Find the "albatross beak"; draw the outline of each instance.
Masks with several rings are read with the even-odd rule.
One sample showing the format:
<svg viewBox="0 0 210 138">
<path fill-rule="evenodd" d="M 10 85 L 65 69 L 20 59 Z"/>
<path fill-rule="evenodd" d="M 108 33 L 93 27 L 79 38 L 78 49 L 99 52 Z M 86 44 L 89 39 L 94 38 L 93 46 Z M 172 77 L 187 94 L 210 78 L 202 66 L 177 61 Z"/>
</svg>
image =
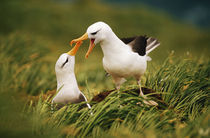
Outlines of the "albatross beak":
<svg viewBox="0 0 210 138">
<path fill-rule="evenodd" d="M 84 35 L 79 38 L 75 39 L 70 42 L 71 47 L 73 43 L 79 43 L 83 41 L 84 40 L 88 39 L 88 35 L 86 32 Z M 94 42 L 95 40 L 96 39 L 91 39 L 90 42 L 89 48 L 85 56 L 87 59 L 92 50 L 95 46 Z M 71 53 L 71 51 L 75 48 L 77 52 L 78 48 L 76 48 L 76 45 L 72 50 L 67 53 Z M 81 45 L 80 43 L 79 47 Z"/>
<path fill-rule="evenodd" d="M 81 45 L 82 43 L 82 41 L 78 41 L 74 47 L 74 48 L 71 49 L 67 54 L 71 56 L 77 55 L 76 54 L 76 53 Z"/>
<path fill-rule="evenodd" d="M 94 42 L 95 40 L 96 39 L 91 39 L 90 41 L 89 48 L 85 56 L 87 59 L 89 55 L 92 51 L 95 46 Z"/>
<path fill-rule="evenodd" d="M 70 42 L 71 47 L 73 43 L 80 42 L 84 40 L 88 39 L 88 34 L 86 32 L 84 35 L 79 38 L 75 39 Z"/>
</svg>

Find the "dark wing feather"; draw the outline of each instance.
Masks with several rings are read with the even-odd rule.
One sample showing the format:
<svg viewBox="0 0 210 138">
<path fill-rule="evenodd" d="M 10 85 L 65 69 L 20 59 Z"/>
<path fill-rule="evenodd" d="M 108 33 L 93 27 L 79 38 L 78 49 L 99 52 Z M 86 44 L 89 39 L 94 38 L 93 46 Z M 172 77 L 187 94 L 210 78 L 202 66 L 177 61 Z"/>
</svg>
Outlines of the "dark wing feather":
<svg viewBox="0 0 210 138">
<path fill-rule="evenodd" d="M 132 50 L 137 53 L 141 56 L 145 56 L 144 55 L 149 53 L 153 50 L 160 45 L 160 44 L 157 39 L 150 37 L 149 38 L 146 36 L 135 36 L 137 37 L 122 38 L 121 40 L 126 44 L 130 46 L 131 46 Z"/>
<path fill-rule="evenodd" d="M 131 46 L 133 51 L 138 53 L 140 56 L 144 56 L 146 53 L 147 39 L 149 39 L 145 36 L 135 36 L 137 37 L 123 38 L 121 39 L 124 43 L 129 45 L 130 46 Z"/>
<path fill-rule="evenodd" d="M 136 37 L 123 38 L 120 39 L 126 44 L 130 43 L 132 41 L 137 37 L 135 36 Z"/>
</svg>

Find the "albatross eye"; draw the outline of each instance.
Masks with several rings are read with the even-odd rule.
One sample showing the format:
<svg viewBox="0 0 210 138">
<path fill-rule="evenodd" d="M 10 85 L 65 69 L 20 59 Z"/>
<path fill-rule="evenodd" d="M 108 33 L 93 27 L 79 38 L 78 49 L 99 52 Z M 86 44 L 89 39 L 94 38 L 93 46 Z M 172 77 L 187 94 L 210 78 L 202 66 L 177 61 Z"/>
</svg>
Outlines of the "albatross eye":
<svg viewBox="0 0 210 138">
<path fill-rule="evenodd" d="M 90 34 L 93 35 L 97 34 L 98 31 L 94 32 Z"/>
</svg>

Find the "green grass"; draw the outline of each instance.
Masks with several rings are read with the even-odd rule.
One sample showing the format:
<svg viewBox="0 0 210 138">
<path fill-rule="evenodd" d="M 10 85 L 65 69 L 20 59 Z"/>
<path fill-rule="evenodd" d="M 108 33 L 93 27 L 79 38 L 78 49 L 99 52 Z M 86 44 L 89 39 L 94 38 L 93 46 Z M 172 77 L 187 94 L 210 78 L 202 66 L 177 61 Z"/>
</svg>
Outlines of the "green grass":
<svg viewBox="0 0 210 138">
<path fill-rule="evenodd" d="M 100 4 L 99 2 L 82 4 L 84 2 L 67 4 L 60 4 L 49 1 L 28 1 L 24 0 L 18 1 L 13 0 L 9 1 L 3 1 L 0 6 L 0 12 L 2 19 L 0 25 L 0 85 L 0 135 L 4 137 L 71 137 L 75 136 L 82 137 L 193 137 L 209 137 L 209 104 L 210 76 L 209 47 L 210 43 L 208 30 L 201 30 L 190 25 L 182 24 L 165 14 L 148 9 L 144 6 L 124 7 L 113 5 Z M 146 34 L 157 38 L 161 41 L 161 46 L 151 53 L 152 61 L 148 63 L 148 70 L 142 78 L 142 85 L 152 89 L 159 93 L 167 106 L 164 106 L 160 109 L 144 105 L 142 98 L 136 95 L 132 90 L 138 88 L 134 79 L 130 78 L 122 87 L 119 94 L 115 91 L 103 101 L 97 104 L 93 103 L 92 110 L 85 108 L 80 109 L 81 104 L 72 104 L 65 106 L 59 110 L 55 109 L 51 112 L 51 98 L 45 99 L 45 93 L 56 89 L 56 80 L 54 70 L 55 63 L 60 54 L 66 52 L 70 49 L 68 42 L 84 33 L 87 27 L 94 22 L 100 20 L 109 23 L 118 36 L 122 37 L 140 34 Z M 75 71 L 78 83 L 81 90 L 87 97 L 89 101 L 97 94 L 103 91 L 114 89 L 114 87 L 111 77 L 106 77 L 102 64 L 102 52 L 98 45 L 91 54 L 88 59 L 83 58 L 87 49 L 88 42 L 85 42 L 76 56 L 76 62 Z M 35 96 L 39 96 L 38 101 Z"/>
<path fill-rule="evenodd" d="M 0 41 L 1 45 L 0 47 L 2 52 L 1 53 L 1 68 L 0 75 L 1 73 L 1 78 L 0 80 L 2 85 L 1 89 L 2 92 L 9 89 L 13 90 L 13 91 L 29 93 L 29 94 L 34 95 L 46 90 L 53 89 L 57 86 L 53 85 L 56 83 L 55 77 L 53 73 L 53 65 L 46 61 L 42 58 L 46 54 L 47 50 L 44 46 L 25 36 L 21 36 L 20 34 L 14 34 L 16 35 L 12 35 L 7 38 L 2 38 Z M 45 76 L 45 78 L 43 81 L 43 76 Z M 50 71 L 52 73 L 49 75 Z M 47 83 L 45 82 L 50 81 Z M 50 68 L 48 67 L 51 66 Z"/>
<path fill-rule="evenodd" d="M 158 110 L 156 107 L 141 106 L 136 103 L 143 103 L 141 98 L 131 92 L 128 87 L 136 88 L 139 86 L 126 86 L 126 88 L 121 89 L 121 93 L 119 94 L 115 92 L 110 95 L 103 101 L 92 106 L 92 110 L 86 108 L 79 110 L 80 104 L 73 104 L 66 106 L 59 110 L 55 110 L 52 114 L 50 110 L 50 100 L 42 101 L 41 98 L 36 107 L 29 107 L 30 114 L 39 114 L 42 120 L 42 114 L 45 115 L 47 122 L 41 127 L 45 127 L 48 125 L 61 128 L 65 130 L 63 135 L 78 136 L 103 137 L 138 137 L 142 136 L 149 137 L 199 137 L 208 136 L 202 131 L 208 131 L 209 127 L 209 89 L 210 83 L 209 79 L 210 69 L 210 65 L 208 62 L 198 63 L 198 61 L 189 59 L 174 61 L 170 63 L 173 58 L 169 57 L 161 67 L 156 72 L 148 74 L 148 79 L 145 84 L 147 87 L 152 88 L 161 93 L 164 100 L 168 106 Z M 125 89 L 128 93 L 122 93 Z M 39 129 L 38 132 L 43 131 Z"/>
<path fill-rule="evenodd" d="M 5 121 L 1 122 L 1 126 L 7 126 L 1 129 L 1 134 L 5 136 L 16 136 L 57 137 L 68 136 L 66 137 L 77 136 L 100 137 L 187 137 L 203 137 L 207 136 L 206 132 L 209 128 L 209 89 L 210 83 L 209 79 L 210 69 L 210 63 L 201 59 L 193 59 L 189 56 L 184 56 L 178 60 L 172 53 L 160 66 L 152 62 L 148 70 L 143 79 L 143 85 L 154 90 L 162 95 L 162 97 L 167 106 L 161 109 L 154 107 L 149 107 L 142 102 L 142 98 L 136 95 L 132 92 L 131 88 L 138 88 L 131 79 L 123 86 L 120 93 L 114 92 L 103 101 L 97 104 L 93 104 L 91 111 L 86 108 L 80 109 L 81 104 L 71 104 L 63 107 L 63 109 L 51 111 L 50 99 L 43 100 L 41 95 L 38 102 L 32 101 L 25 104 L 24 108 L 17 105 L 23 105 L 25 98 L 18 100 L 14 98 L 20 96 L 19 92 L 24 92 L 32 95 L 49 90 L 55 89 L 55 76 L 53 72 L 53 65 L 43 59 L 47 49 L 43 50 L 39 53 L 39 49 L 43 48 L 41 44 L 33 43 L 33 39 L 27 38 L 17 35 L 13 35 L 6 39 L 1 40 L 1 50 L 5 49 L 1 57 L 1 92 L 3 105 L 1 109 L 1 118 Z M 84 85 L 83 92 L 91 99 L 96 92 L 88 85 L 97 82 L 107 79 L 109 85 L 111 82 L 110 78 L 106 78 L 103 70 L 98 70 L 98 73 L 95 73 L 95 78 L 90 74 L 86 77 L 87 81 L 83 83 L 83 78 L 78 78 L 78 82 Z M 30 58 L 35 53 L 41 56 Z M 23 59 L 15 59 L 17 54 Z M 29 51 L 25 45 L 31 45 Z M 8 103 L 6 99 L 15 99 Z M 15 113 L 16 118 L 10 119 Z M 24 52 L 21 46 L 25 46 Z M 100 90 L 104 89 L 100 86 L 98 86 Z M 18 126 L 22 129 L 14 128 Z M 144 105 L 142 107 L 139 102 Z M 22 126 L 30 126 L 26 128 Z M 12 130 L 12 134 L 8 133 Z M 128 92 L 124 93 L 125 89 Z"/>
</svg>

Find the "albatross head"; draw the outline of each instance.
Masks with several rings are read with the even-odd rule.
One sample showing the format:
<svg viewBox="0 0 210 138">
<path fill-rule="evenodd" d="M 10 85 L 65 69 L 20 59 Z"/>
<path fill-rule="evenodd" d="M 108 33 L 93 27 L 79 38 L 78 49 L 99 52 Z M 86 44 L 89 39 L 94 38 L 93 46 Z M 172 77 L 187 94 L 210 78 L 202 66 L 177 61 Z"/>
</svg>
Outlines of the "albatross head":
<svg viewBox="0 0 210 138">
<path fill-rule="evenodd" d="M 88 38 L 92 41 L 90 42 L 96 44 L 99 43 L 107 38 L 112 30 L 111 29 L 106 23 L 102 22 L 97 22 L 88 27 L 88 28 L 86 33 L 88 34 Z"/>
<path fill-rule="evenodd" d="M 65 75 L 67 73 L 73 73 L 74 71 L 75 59 L 75 55 L 77 51 L 82 43 L 83 42 L 77 42 L 74 48 L 73 48 L 68 52 L 61 55 L 58 59 L 55 65 L 55 69 L 56 75 L 58 75 L 62 76 L 62 74 Z"/>
<path fill-rule="evenodd" d="M 73 43 L 80 42 L 89 38 L 90 39 L 90 43 L 88 52 L 86 53 L 86 57 L 87 59 L 92 50 L 95 46 L 97 43 L 101 43 L 102 42 L 108 38 L 112 32 L 112 30 L 106 23 L 102 22 L 97 22 L 95 23 L 88 27 L 88 28 L 85 34 L 79 38 L 77 39 L 72 40 L 70 43 L 72 45 Z"/>
<path fill-rule="evenodd" d="M 71 56 L 66 53 L 65 53 L 61 55 L 57 61 L 55 65 L 55 69 L 56 75 L 60 75 L 62 76 L 68 73 L 74 72 L 75 56 Z"/>
</svg>

